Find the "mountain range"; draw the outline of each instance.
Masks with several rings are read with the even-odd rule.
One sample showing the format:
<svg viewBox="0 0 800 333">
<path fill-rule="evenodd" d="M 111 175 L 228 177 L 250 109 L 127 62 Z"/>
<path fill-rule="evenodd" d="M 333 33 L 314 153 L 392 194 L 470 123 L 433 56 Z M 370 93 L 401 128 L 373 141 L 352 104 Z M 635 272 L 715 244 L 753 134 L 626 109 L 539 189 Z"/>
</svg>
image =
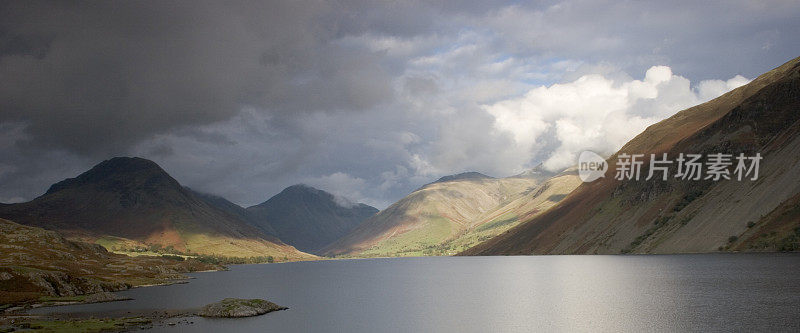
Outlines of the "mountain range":
<svg viewBox="0 0 800 333">
<path fill-rule="evenodd" d="M 322 253 L 328 256 L 351 256 L 360 257 L 393 256 L 447 255 L 461 251 L 497 235 L 514 226 L 521 220 L 540 213 L 557 202 L 581 182 L 574 170 L 554 175 L 538 168 L 520 175 L 504 178 L 494 178 L 475 172 L 470 172 L 444 177 L 417 190 L 365 221 L 351 232 L 324 249 Z"/>
<path fill-rule="evenodd" d="M 800 134 L 800 59 L 796 58 L 747 84 L 706 103 L 684 110 L 648 128 L 625 145 L 606 161 L 609 166 L 606 177 L 580 186 L 556 206 L 544 213 L 528 219 L 508 232 L 463 252 L 466 255 L 657 253 L 681 253 L 727 251 L 783 251 L 800 250 Z M 761 156 L 758 179 L 715 179 L 686 180 L 672 176 L 666 181 L 654 180 L 648 181 L 613 177 L 622 154 L 645 154 L 643 174 L 648 174 L 650 153 L 661 157 L 665 152 L 673 161 L 681 154 L 729 154 L 733 156 Z M 670 175 L 677 175 L 677 162 L 668 168 Z M 727 168 L 732 175 L 737 162 Z"/>
<path fill-rule="evenodd" d="M 19 223 L 58 231 L 69 237 L 102 244 L 109 248 L 144 245 L 165 248 L 176 252 L 239 257 L 270 256 L 290 260 L 311 259 L 315 256 L 304 253 L 247 223 L 233 213 L 219 208 L 194 192 L 182 186 L 154 162 L 140 158 L 117 157 L 102 162 L 75 178 L 70 178 L 52 185 L 45 194 L 29 202 L 0 206 L 0 217 Z"/>
<path fill-rule="evenodd" d="M 315 251 L 332 242 L 349 231 L 365 219 L 377 213 L 377 209 L 364 204 L 347 202 L 327 192 L 305 185 L 291 186 L 263 203 L 246 209 L 222 197 L 193 190 L 180 184 L 153 161 L 135 157 L 117 157 L 100 163 L 83 174 L 52 185 L 44 195 L 25 203 L 0 205 L 0 216 L 24 224 L 58 231 L 71 238 L 102 244 L 110 249 L 150 248 L 155 247 L 178 253 L 192 253 L 233 257 L 270 257 L 291 260 L 308 259 L 314 257 L 302 251 Z"/>
</svg>

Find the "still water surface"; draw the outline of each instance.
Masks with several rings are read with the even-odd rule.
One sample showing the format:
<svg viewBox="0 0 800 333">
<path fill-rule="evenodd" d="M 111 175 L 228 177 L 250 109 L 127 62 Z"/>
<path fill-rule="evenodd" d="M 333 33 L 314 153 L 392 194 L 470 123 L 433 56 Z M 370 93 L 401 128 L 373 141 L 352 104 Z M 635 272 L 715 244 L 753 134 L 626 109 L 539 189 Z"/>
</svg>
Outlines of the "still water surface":
<svg viewBox="0 0 800 333">
<path fill-rule="evenodd" d="M 195 279 L 188 284 L 133 289 L 119 294 L 135 298 L 131 301 L 59 307 L 41 310 L 63 312 L 193 308 L 228 297 L 267 299 L 291 309 L 256 317 L 240 319 L 213 319 L 193 318 L 194 324 L 171 327 L 154 327 L 154 331 L 263 332 L 519 332 L 544 331 L 800 331 L 800 254 L 708 254 L 702 255 L 480 257 L 442 257 L 347 260 L 232 266 L 230 271 L 191 274 Z"/>
</svg>

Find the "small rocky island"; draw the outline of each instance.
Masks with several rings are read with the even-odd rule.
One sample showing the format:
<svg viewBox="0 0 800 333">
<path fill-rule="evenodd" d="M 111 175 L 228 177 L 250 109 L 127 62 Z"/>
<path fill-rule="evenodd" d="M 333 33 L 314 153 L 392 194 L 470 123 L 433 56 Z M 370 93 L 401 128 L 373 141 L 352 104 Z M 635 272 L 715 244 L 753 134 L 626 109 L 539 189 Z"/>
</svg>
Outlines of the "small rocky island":
<svg viewBox="0 0 800 333">
<path fill-rule="evenodd" d="M 289 308 L 261 299 L 245 299 L 227 298 L 222 301 L 206 305 L 198 313 L 199 316 L 221 318 L 230 318 L 247 317 L 260 315 L 275 311 L 284 310 Z"/>
</svg>

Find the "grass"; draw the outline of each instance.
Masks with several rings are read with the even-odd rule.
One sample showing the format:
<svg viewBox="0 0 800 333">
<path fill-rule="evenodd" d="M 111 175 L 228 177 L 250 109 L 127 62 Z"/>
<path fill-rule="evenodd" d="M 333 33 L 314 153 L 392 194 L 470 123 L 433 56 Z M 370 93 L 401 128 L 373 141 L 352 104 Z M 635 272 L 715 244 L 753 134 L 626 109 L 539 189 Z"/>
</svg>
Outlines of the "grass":
<svg viewBox="0 0 800 333">
<path fill-rule="evenodd" d="M 264 256 L 282 257 L 287 256 L 291 259 L 308 259 L 312 257 L 301 258 L 287 248 L 282 248 L 274 244 L 260 241 L 253 239 L 238 239 L 222 236 L 218 236 L 203 234 L 188 234 L 183 236 L 186 241 L 186 249 L 194 254 L 219 254 L 226 257 L 246 258 Z"/>
<path fill-rule="evenodd" d="M 457 238 L 445 243 L 439 253 L 434 253 L 440 255 L 447 255 L 460 252 L 498 235 L 515 226 L 521 222 L 516 214 L 510 212 L 499 216 L 492 220 L 482 224 L 475 228 L 466 232 Z"/>
<path fill-rule="evenodd" d="M 89 241 L 105 247 L 108 251 L 133 257 L 146 256 L 161 257 L 165 255 L 172 256 L 179 256 L 185 259 L 206 255 L 214 256 L 220 258 L 233 258 L 229 260 L 220 260 L 224 263 L 238 263 L 242 262 L 253 263 L 267 263 L 266 257 L 281 258 L 286 257 L 290 260 L 301 260 L 314 258 L 311 255 L 305 256 L 287 246 L 282 246 L 258 239 L 242 239 L 193 231 L 181 229 L 177 232 L 184 243 L 165 246 L 155 243 L 144 242 L 113 236 L 104 236 Z M 253 258 L 262 258 L 265 260 L 253 260 Z M 177 258 L 169 257 L 178 260 Z"/>
<path fill-rule="evenodd" d="M 139 244 L 136 242 L 122 238 L 110 236 L 104 236 L 94 240 L 94 243 L 98 244 L 104 247 L 110 251 L 120 249 L 125 249 L 132 248 Z"/>
<path fill-rule="evenodd" d="M 429 219 L 424 227 L 415 229 L 404 233 L 392 238 L 381 242 L 362 253 L 363 256 L 422 256 L 425 249 L 433 245 L 437 245 L 445 241 L 452 236 L 454 228 L 449 220 L 441 217 L 434 217 Z"/>
<path fill-rule="evenodd" d="M 361 254 L 365 256 L 426 256 L 451 255 L 465 250 L 475 245 L 485 241 L 507 230 L 520 222 L 518 217 L 513 213 L 506 213 L 471 230 L 465 230 L 454 235 L 455 227 L 443 218 L 434 218 L 440 229 L 433 227 L 418 229 L 385 241 Z M 426 231 L 429 234 L 421 234 Z"/>
<path fill-rule="evenodd" d="M 158 257 L 178 261 L 184 261 L 188 259 L 195 259 L 201 262 L 220 265 L 231 264 L 249 264 L 268 263 L 289 261 L 288 256 L 282 256 L 276 257 L 271 255 L 247 256 L 229 256 L 219 255 L 197 254 L 191 254 L 171 249 L 164 249 L 157 251 L 147 250 L 143 248 L 139 248 L 123 249 L 115 248 L 115 250 L 108 250 L 111 252 L 126 255 L 132 257 Z"/>
<path fill-rule="evenodd" d="M 517 215 L 510 214 L 512 216 L 501 219 L 496 219 L 492 221 L 483 224 L 479 226 L 475 229 L 475 232 L 479 232 L 486 231 L 497 228 L 512 224 L 518 221 Z"/>
</svg>

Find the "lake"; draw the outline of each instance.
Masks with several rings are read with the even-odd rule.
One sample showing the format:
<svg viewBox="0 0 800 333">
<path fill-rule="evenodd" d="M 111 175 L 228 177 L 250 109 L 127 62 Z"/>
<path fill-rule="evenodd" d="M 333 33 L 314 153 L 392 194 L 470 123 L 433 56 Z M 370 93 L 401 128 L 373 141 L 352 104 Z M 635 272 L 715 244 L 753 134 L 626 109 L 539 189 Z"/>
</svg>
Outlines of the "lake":
<svg viewBox="0 0 800 333">
<path fill-rule="evenodd" d="M 800 254 L 698 254 L 691 255 L 533 256 L 501 257 L 444 257 L 338 260 L 257 265 L 237 265 L 224 272 L 193 273 L 191 283 L 159 287 L 139 288 L 118 293 L 135 299 L 130 301 L 40 309 L 36 311 L 75 312 L 115 310 L 172 309 L 195 308 L 227 297 L 267 299 L 291 309 L 257 317 L 238 319 L 214 319 L 192 318 L 194 324 L 153 328 L 165 332 L 200 331 L 231 332 L 508 332 L 557 331 L 800 331 Z"/>
</svg>

